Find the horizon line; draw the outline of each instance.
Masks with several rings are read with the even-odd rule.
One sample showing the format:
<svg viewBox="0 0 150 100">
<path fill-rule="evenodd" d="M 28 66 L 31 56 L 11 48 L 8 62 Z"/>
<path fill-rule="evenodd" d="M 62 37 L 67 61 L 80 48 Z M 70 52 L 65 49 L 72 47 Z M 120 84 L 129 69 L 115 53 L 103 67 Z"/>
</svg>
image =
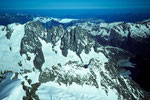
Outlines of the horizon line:
<svg viewBox="0 0 150 100">
<path fill-rule="evenodd" d="M 0 10 L 56 10 L 54 9 L 59 10 L 76 10 L 80 9 L 78 10 L 83 9 L 96 9 L 94 10 L 99 9 L 113 9 L 111 10 L 115 9 L 113 10 L 118 9 L 150 9 L 149 7 L 125 7 L 119 8 L 121 7 L 112 8 L 105 7 L 101 8 L 0 8 Z"/>
</svg>

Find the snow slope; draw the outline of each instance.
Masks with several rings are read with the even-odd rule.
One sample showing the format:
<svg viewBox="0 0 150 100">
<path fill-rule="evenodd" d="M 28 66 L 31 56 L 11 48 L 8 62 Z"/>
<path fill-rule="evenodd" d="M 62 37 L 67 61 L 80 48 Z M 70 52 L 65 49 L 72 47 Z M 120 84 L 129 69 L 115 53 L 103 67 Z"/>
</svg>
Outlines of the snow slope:
<svg viewBox="0 0 150 100">
<path fill-rule="evenodd" d="M 95 58 L 100 60 L 104 62 L 107 62 L 108 60 L 101 52 L 97 53 L 95 52 L 93 48 L 91 50 L 88 55 L 88 57 L 83 50 L 81 54 L 81 58 L 80 60 L 79 56 L 76 55 L 76 53 L 70 50 L 69 49 L 67 57 L 65 57 L 62 55 L 62 51 L 60 49 L 60 45 L 61 41 L 59 41 L 57 42 L 55 47 L 52 50 L 52 45 L 51 43 L 47 43 L 43 40 L 40 39 L 40 40 L 42 44 L 42 50 L 45 58 L 45 62 L 42 67 L 43 70 L 48 67 L 48 68 L 54 65 L 57 65 L 59 63 L 63 65 L 67 63 L 69 61 L 77 61 L 81 63 L 82 63 L 83 60 L 83 64 L 88 64 L 90 60 L 90 59 Z M 82 58 L 82 62 L 81 60 Z"/>
<path fill-rule="evenodd" d="M 24 95 L 25 95 L 24 91 L 21 84 L 21 80 L 20 79 L 16 79 L 12 80 L 12 78 L 14 74 L 12 73 L 7 73 L 7 75 L 6 79 L 1 82 L 3 83 L 0 83 L 0 100 L 12 100 L 13 97 L 13 100 L 22 100 L 23 96 Z"/>
<path fill-rule="evenodd" d="M 6 70 L 18 71 L 20 70 L 20 66 L 17 64 L 20 62 L 22 63 L 22 67 L 25 68 L 30 68 L 28 69 L 32 68 L 33 64 L 31 61 L 33 60 L 30 61 L 30 62 L 26 60 L 26 57 L 24 56 L 20 56 L 20 47 L 21 39 L 23 38 L 24 34 L 24 25 L 18 24 L 14 24 L 16 23 L 8 25 L 8 28 L 12 30 L 13 30 L 12 34 L 10 38 L 11 39 L 7 39 L 5 35 L 7 34 L 6 26 L 3 31 L 1 29 L 0 40 L 0 61 L 1 59 L 0 67 L 1 65 L 0 69 L 1 71 Z M 3 27 L 5 26 L 0 26 Z M 33 54 L 32 56 L 34 56 Z"/>
</svg>

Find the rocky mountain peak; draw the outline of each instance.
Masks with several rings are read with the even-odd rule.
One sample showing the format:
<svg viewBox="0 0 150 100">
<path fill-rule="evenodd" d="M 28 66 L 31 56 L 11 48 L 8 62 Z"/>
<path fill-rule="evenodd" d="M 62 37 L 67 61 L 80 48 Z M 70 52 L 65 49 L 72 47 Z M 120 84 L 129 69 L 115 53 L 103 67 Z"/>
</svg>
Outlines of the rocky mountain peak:
<svg viewBox="0 0 150 100">
<path fill-rule="evenodd" d="M 50 29 L 47 29 L 43 27 L 41 23 L 37 22 L 33 22 L 31 21 L 27 23 L 26 23 L 24 27 L 25 27 L 24 31 L 25 31 L 24 37 L 22 38 L 21 45 L 20 53 L 21 55 L 25 54 L 27 58 L 30 58 L 28 54 L 27 54 L 28 52 L 36 54 L 35 55 L 34 61 L 33 61 L 35 66 L 39 66 L 37 67 L 39 70 L 44 62 L 44 58 L 42 50 L 42 45 L 40 39 L 44 40 L 46 43 L 50 43 L 53 45 L 53 49 L 55 47 L 58 41 L 62 41 L 61 42 L 59 49 L 60 48 L 62 52 L 62 55 L 66 57 L 68 53 L 68 50 L 72 50 L 73 51 L 80 57 L 81 52 L 83 51 L 87 54 L 89 53 L 91 49 L 95 44 L 95 40 L 91 38 L 87 30 L 86 30 L 79 26 L 76 26 L 70 30 L 66 29 L 64 29 L 61 25 L 57 27 L 58 26 L 54 26 Z"/>
<path fill-rule="evenodd" d="M 85 53 L 89 53 L 90 50 L 92 46 L 96 45 L 95 44 L 94 40 L 91 38 L 87 30 L 84 29 L 79 26 L 76 26 L 76 27 L 70 30 L 71 31 L 66 31 L 66 35 L 65 33 L 61 40 L 61 44 L 62 54 L 65 56 L 67 56 L 67 52 L 69 48 L 71 50 L 75 52 L 76 52 L 76 53 L 79 57 L 81 53 L 84 49 Z"/>
<path fill-rule="evenodd" d="M 65 28 L 61 25 L 57 26 L 53 26 L 50 28 L 45 28 L 41 22 L 35 21 L 31 21 L 21 25 L 12 24 L 9 26 L 0 26 L 0 44 L 1 48 L 0 53 L 0 58 L 2 61 L 0 64 L 3 68 L 8 68 L 12 66 L 17 66 L 16 68 L 20 69 L 13 79 L 15 78 L 20 80 L 24 82 L 20 82 L 19 80 L 16 86 L 20 85 L 19 89 L 26 93 L 27 98 L 30 90 L 34 90 L 34 94 L 31 94 L 30 98 L 33 98 L 34 95 L 39 96 L 40 99 L 45 96 L 52 93 L 46 91 L 52 91 L 56 96 L 58 91 L 62 91 L 57 94 L 62 93 L 72 95 L 72 92 L 67 91 L 73 87 L 79 87 L 85 91 L 80 91 L 80 88 L 74 95 L 81 96 L 81 92 L 82 93 L 88 97 L 85 100 L 90 99 L 96 96 L 96 100 L 109 100 L 113 98 L 120 100 L 126 99 L 133 100 L 145 100 L 145 95 L 143 90 L 128 76 L 129 74 L 126 75 L 126 70 L 119 67 L 118 61 L 123 60 L 127 60 L 133 55 L 129 52 L 120 48 L 131 46 L 138 44 L 140 40 L 135 40 L 140 38 L 145 39 L 145 37 L 141 37 L 140 33 L 141 31 L 142 36 L 149 36 L 149 27 L 147 27 L 148 23 L 147 22 L 137 23 L 126 23 L 122 22 L 116 23 L 83 23 L 79 25 L 72 26 Z M 6 82 L 2 75 L 2 87 Z M 137 29 L 143 30 L 138 32 L 138 34 L 133 33 Z M 10 78 L 9 81 L 12 82 L 17 81 Z M 24 70 L 29 66 L 29 71 Z M 37 83 L 38 85 L 35 89 L 34 85 Z M 13 76 L 8 74 L 8 78 Z M 95 94 L 91 96 L 92 92 L 96 93 Z M 13 72 L 7 72 L 9 73 L 13 75 Z M 42 91 L 42 97 L 39 93 Z M 10 61 L 10 65 L 6 60 Z M 90 96 L 87 95 L 87 90 Z M 58 90 L 56 93 L 54 90 Z M 59 86 L 60 90 L 57 89 Z M 0 96 L 2 93 L 0 91 Z M 5 97 L 0 97 L 2 99 Z M 144 41 L 142 44 L 146 42 Z M 7 58 L 10 57 L 10 59 Z"/>
</svg>

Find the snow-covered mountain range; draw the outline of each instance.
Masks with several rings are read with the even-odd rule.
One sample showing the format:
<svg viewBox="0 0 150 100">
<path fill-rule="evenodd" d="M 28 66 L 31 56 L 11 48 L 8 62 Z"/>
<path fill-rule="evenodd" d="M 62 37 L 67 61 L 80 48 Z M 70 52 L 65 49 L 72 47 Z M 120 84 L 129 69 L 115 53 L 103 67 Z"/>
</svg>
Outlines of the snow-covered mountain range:
<svg viewBox="0 0 150 100">
<path fill-rule="evenodd" d="M 150 48 L 149 42 L 150 34 L 150 20 L 145 20 L 145 21 L 134 23 L 117 22 L 111 23 L 102 23 L 98 24 L 88 23 L 79 23 L 79 27 L 80 26 L 85 29 L 89 31 L 94 38 L 101 44 L 105 45 L 109 45 L 117 47 L 122 48 L 135 54 L 138 54 L 143 51 L 148 50 L 150 50 L 147 48 Z"/>
<path fill-rule="evenodd" d="M 142 22 L 134 23 L 125 23 L 121 22 L 111 23 L 100 23 L 99 24 L 100 20 L 96 21 L 92 20 L 86 22 L 82 22 L 77 19 L 61 19 L 42 17 L 36 17 L 29 21 L 22 24 L 18 23 L 14 23 L 6 25 L 0 25 L 0 69 L 1 73 L 0 80 L 0 100 L 21 100 L 144 100 L 149 98 L 145 95 L 145 91 L 135 82 L 129 77 L 126 70 L 119 66 L 118 62 L 123 60 L 127 60 L 127 61 L 137 53 L 146 48 L 138 49 L 140 51 L 133 53 L 134 50 L 133 45 L 140 47 L 137 43 L 141 43 L 145 46 L 150 43 L 148 40 L 150 35 L 150 21 L 146 20 Z M 58 22 L 56 26 L 51 23 L 51 26 L 44 24 L 53 21 L 51 20 Z M 68 24 L 68 26 L 63 27 L 62 24 Z M 74 23 L 71 25 L 68 23 Z"/>
</svg>

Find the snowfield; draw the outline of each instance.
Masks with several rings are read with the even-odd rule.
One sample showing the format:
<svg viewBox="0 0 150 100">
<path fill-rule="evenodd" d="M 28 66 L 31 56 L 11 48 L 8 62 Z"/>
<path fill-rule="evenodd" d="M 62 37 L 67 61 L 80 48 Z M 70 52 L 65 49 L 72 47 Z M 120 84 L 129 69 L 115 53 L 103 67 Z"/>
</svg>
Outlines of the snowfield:
<svg viewBox="0 0 150 100">
<path fill-rule="evenodd" d="M 98 89 L 97 88 L 86 85 L 82 86 L 75 84 L 70 85 L 72 86 L 67 86 L 67 87 L 64 85 L 61 86 L 57 84 L 52 82 L 48 82 L 48 83 L 43 84 L 39 87 L 37 92 L 36 92 L 39 96 L 40 100 L 54 100 L 52 99 L 57 100 L 108 100 L 112 99 L 113 100 L 117 100 L 116 98 L 117 96 L 113 91 L 108 94 L 109 96 L 106 95 L 105 92 Z"/>
<path fill-rule="evenodd" d="M 56 18 L 42 17 L 37 17 L 32 20 L 34 21 L 41 21 L 39 22 L 45 23 L 49 22 L 53 20 L 58 22 L 61 23 L 68 23 L 72 21 L 76 20 L 78 19 L 70 19 L 66 18 L 60 19 Z"/>
<path fill-rule="evenodd" d="M 14 24 L 16 23 L 8 25 L 8 27 L 11 31 L 12 30 L 14 31 L 10 34 L 12 34 L 10 38 L 11 39 L 7 39 L 5 35 L 7 34 L 6 26 L 0 35 L 0 62 L 1 60 L 0 66 L 0 70 L 3 71 L 8 70 L 15 71 L 15 72 L 20 70 L 21 69 L 19 65 L 17 64 L 20 62 L 22 63 L 22 67 L 26 69 L 31 69 L 33 65 L 32 61 L 34 60 L 32 58 L 31 61 L 26 60 L 26 58 L 23 54 L 23 56 L 20 55 L 20 47 L 21 43 L 20 45 L 22 39 L 24 35 L 24 25 L 18 24 Z M 35 56 L 31 54 L 30 54 L 28 55 Z M 5 26 L 0 26 L 3 27 Z"/>
</svg>

